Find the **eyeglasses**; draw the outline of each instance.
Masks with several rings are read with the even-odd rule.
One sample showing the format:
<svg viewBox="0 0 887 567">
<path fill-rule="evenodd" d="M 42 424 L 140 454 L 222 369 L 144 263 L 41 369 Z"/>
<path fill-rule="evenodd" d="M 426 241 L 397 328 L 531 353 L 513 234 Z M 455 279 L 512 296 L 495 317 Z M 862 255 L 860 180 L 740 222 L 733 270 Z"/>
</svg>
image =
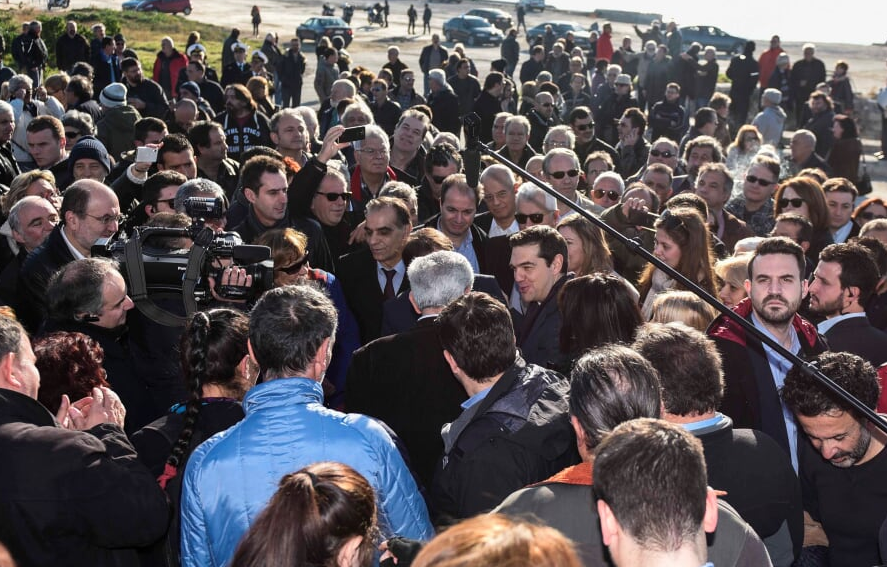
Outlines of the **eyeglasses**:
<svg viewBox="0 0 887 567">
<path fill-rule="evenodd" d="M 105 215 L 100 217 L 85 212 L 85 215 L 98 221 L 103 225 L 107 225 L 113 223 L 122 223 L 125 219 L 125 215 Z"/>
<path fill-rule="evenodd" d="M 567 141 L 549 141 L 548 146 L 552 148 L 569 148 L 571 144 Z"/>
<path fill-rule="evenodd" d="M 174 207 L 175 198 L 171 198 L 169 199 L 162 200 L 158 200 L 154 203 L 158 204 L 165 203 L 168 207 L 172 209 L 176 207 Z"/>
<path fill-rule="evenodd" d="M 347 203 L 351 200 L 353 193 L 347 191 L 340 193 L 323 193 L 318 191 L 315 195 L 321 195 L 325 197 L 328 202 L 334 202 L 341 198 L 343 202 Z"/>
<path fill-rule="evenodd" d="M 867 211 L 863 211 L 858 214 L 857 217 L 861 218 L 867 221 L 875 219 L 885 219 L 886 217 L 882 215 L 877 215 L 874 213 Z"/>
<path fill-rule="evenodd" d="M 618 201 L 622 195 L 617 191 L 613 190 L 595 189 L 592 192 L 594 198 L 601 199 L 605 197 L 611 201 Z"/>
<path fill-rule="evenodd" d="M 784 208 L 790 205 L 794 208 L 800 208 L 804 204 L 804 200 L 801 198 L 790 198 L 792 199 L 785 198 L 781 198 L 778 202 L 780 208 Z"/>
<path fill-rule="evenodd" d="M 767 187 L 774 184 L 776 182 L 771 181 L 752 175 L 747 175 L 745 179 L 750 183 L 755 183 L 763 187 Z"/>
<path fill-rule="evenodd" d="M 538 213 L 528 214 L 517 213 L 515 216 L 515 220 L 520 224 L 526 224 L 529 218 L 534 224 L 538 224 L 542 223 L 545 215 L 545 213 Z"/>
<path fill-rule="evenodd" d="M 377 156 L 381 157 L 385 157 L 389 154 L 389 150 L 385 149 L 363 148 L 358 150 L 354 150 L 365 154 L 371 158 L 375 158 Z"/>
<path fill-rule="evenodd" d="M 431 176 L 432 181 L 437 185 L 441 185 L 443 183 L 447 176 Z"/>
<path fill-rule="evenodd" d="M 550 172 L 549 175 L 555 179 L 561 180 L 566 176 L 573 178 L 577 177 L 579 174 L 579 170 L 575 169 L 571 169 L 566 171 L 562 171 Z"/>
<path fill-rule="evenodd" d="M 80 136 L 80 133 L 75 131 L 65 131 L 65 135 L 66 139 L 70 139 L 75 138 Z"/>
<path fill-rule="evenodd" d="M 661 157 L 665 159 L 668 159 L 675 156 L 676 154 L 670 151 L 653 149 L 648 153 L 655 157 Z"/>
<path fill-rule="evenodd" d="M 594 127 L 594 123 L 591 123 L 587 124 L 577 124 L 573 127 L 577 130 L 581 131 L 585 131 Z"/>
<path fill-rule="evenodd" d="M 276 268 L 280 271 L 289 275 L 297 275 L 302 269 L 308 260 L 308 256 L 307 253 L 294 263 L 286 267 L 282 267 Z"/>
</svg>

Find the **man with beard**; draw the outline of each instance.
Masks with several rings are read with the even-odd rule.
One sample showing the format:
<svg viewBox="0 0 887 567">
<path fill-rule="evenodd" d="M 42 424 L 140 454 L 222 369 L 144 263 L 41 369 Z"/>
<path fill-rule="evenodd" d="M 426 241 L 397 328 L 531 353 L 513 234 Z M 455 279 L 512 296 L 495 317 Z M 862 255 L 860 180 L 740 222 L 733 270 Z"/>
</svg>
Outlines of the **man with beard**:
<svg viewBox="0 0 887 567">
<path fill-rule="evenodd" d="M 800 441 L 800 476 L 804 508 L 813 520 L 820 522 L 828 543 L 828 562 L 833 567 L 879 564 L 878 536 L 887 506 L 887 492 L 883 487 L 883 479 L 887 469 L 884 434 L 871 425 L 849 405 L 796 366 L 788 374 L 781 394 L 785 406 L 792 411 L 806 438 Z M 872 366 L 853 354 L 826 352 L 813 361 L 822 372 L 871 409 L 875 409 L 879 396 L 878 375 Z"/>
<path fill-rule="evenodd" d="M 817 326 L 820 333 L 826 337 L 831 351 L 852 353 L 866 360 L 876 367 L 887 362 L 887 334 L 869 324 L 865 309 L 879 282 L 878 268 L 867 249 L 857 244 L 835 244 L 825 247 L 821 253 L 809 287 L 810 311 L 826 318 Z"/>
<path fill-rule="evenodd" d="M 144 78 L 141 64 L 137 58 L 128 57 L 121 62 L 121 68 L 127 88 L 127 104 L 135 108 L 143 117 L 152 116 L 160 119 L 164 118 L 169 107 L 166 96 L 161 86 L 153 80 Z"/>
<path fill-rule="evenodd" d="M 726 391 L 719 410 L 733 419 L 735 427 L 756 429 L 768 434 L 791 456 L 793 467 L 798 470 L 798 434 L 796 422 L 791 413 L 780 401 L 778 393 L 792 364 L 770 348 L 747 334 L 738 324 L 722 314 L 710 325 L 708 333 L 714 340 L 722 356 Z M 805 257 L 801 247 L 787 238 L 776 237 L 764 240 L 749 260 L 745 288 L 749 297 L 741 301 L 733 310 L 750 320 L 754 326 L 793 353 L 807 358 L 826 350 L 826 345 L 811 323 L 796 314 L 808 284 L 804 279 Z"/>
<path fill-rule="evenodd" d="M 255 103 L 249 91 L 242 84 L 231 84 L 225 88 L 225 106 L 226 110 L 215 117 L 214 121 L 221 124 L 226 137 L 226 142 L 228 146 L 228 157 L 239 160 L 241 154 L 254 146 L 271 146 L 270 125 L 267 117 L 258 111 Z"/>
</svg>

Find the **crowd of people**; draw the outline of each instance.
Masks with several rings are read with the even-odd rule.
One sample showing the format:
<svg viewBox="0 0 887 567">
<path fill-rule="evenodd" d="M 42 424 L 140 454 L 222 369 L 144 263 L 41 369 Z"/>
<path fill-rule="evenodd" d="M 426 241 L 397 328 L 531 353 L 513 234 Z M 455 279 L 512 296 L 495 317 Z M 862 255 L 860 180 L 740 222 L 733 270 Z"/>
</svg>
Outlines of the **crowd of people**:
<svg viewBox="0 0 887 567">
<path fill-rule="evenodd" d="M 59 72 L 43 77 L 45 63 L 17 57 L 0 99 L 0 446 L 7 462 L 0 475 L 0 564 L 189 566 L 439 566 L 873 565 L 887 560 L 887 495 L 880 485 L 887 468 L 886 436 L 854 408 L 736 323 L 737 316 L 817 368 L 871 409 L 887 410 L 887 216 L 887 200 L 870 196 L 857 172 L 861 153 L 845 62 L 837 62 L 830 82 L 812 44 L 792 67 L 776 36 L 757 60 L 753 41 L 729 63 L 730 96 L 715 91 L 719 65 L 712 46 L 684 46 L 677 23 L 637 30 L 645 49 L 635 54 L 628 36 L 614 49 L 610 23 L 599 26 L 588 52 L 550 30 L 532 41 L 526 61 L 513 28 L 490 70 L 477 69 L 466 47 L 445 48 L 436 34 L 416 62 L 403 62 L 395 45 L 382 69 L 363 68 L 339 38 L 322 39 L 308 55 L 295 37 L 283 51 L 272 34 L 252 53 L 234 29 L 215 62 L 194 31 L 183 53 L 165 36 L 149 77 L 122 33 L 109 38 L 97 22 L 89 42 L 71 21 L 55 47 L 42 44 L 39 22 L 26 22 L 12 52 L 56 49 Z M 497 151 L 497 159 L 466 150 L 463 118 L 476 113 L 479 141 Z M 268 247 L 267 272 L 236 262 L 239 243 Z M 316 57 L 318 108 L 301 105 L 307 61 Z M 698 296 L 701 288 L 736 314 L 721 314 Z M 192 270 L 212 241 L 228 248 Z M 587 217 L 598 217 L 634 242 L 608 235 Z M 646 262 L 637 247 L 645 247 L 671 270 Z M 141 241 L 142 227 L 173 228 Z"/>
</svg>

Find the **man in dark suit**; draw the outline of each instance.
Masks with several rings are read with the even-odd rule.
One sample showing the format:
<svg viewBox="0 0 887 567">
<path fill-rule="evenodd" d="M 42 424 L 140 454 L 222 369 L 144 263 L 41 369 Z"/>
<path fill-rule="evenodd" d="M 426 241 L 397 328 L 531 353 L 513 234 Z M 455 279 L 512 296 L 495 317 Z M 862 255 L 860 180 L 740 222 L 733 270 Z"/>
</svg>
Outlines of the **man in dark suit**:
<svg viewBox="0 0 887 567">
<path fill-rule="evenodd" d="M 874 292 L 879 278 L 878 268 L 867 249 L 857 244 L 832 244 L 823 249 L 809 288 L 810 312 L 826 317 L 818 326 L 818 331 L 825 336 L 831 351 L 853 353 L 868 361 L 876 368 L 887 361 L 887 334 L 871 325 L 866 315 L 864 307 Z"/>
<path fill-rule="evenodd" d="M 560 289 L 573 276 L 567 274 L 567 243 L 555 229 L 547 226 L 539 225 L 530 227 L 509 237 L 511 248 L 511 266 L 514 272 L 514 280 L 522 301 L 527 306 L 523 315 L 511 309 L 519 347 L 525 360 L 530 363 L 550 367 L 552 363 L 557 363 L 560 357 L 559 342 L 561 319 L 557 304 L 557 296 Z"/>
<path fill-rule="evenodd" d="M 455 419 L 461 411 L 460 406 L 467 396 L 454 377 L 443 355 L 434 322 L 443 307 L 470 290 L 474 277 L 470 266 L 465 258 L 451 251 L 440 251 L 415 259 L 407 269 L 412 290 L 405 295 L 412 307 L 420 316 L 415 327 L 405 332 L 375 340 L 354 352 L 346 383 L 346 411 L 365 414 L 382 420 L 398 434 L 408 451 L 412 467 L 426 487 L 430 485 L 437 460 L 444 449 L 440 433 L 441 426 Z"/>
<path fill-rule="evenodd" d="M 73 183 L 65 192 L 61 208 L 62 223 L 56 226 L 41 246 L 32 252 L 25 261 L 20 271 L 18 287 L 20 296 L 17 311 L 20 320 L 31 333 L 35 333 L 46 316 L 46 288 L 51 275 L 68 263 L 91 255 L 91 247 L 97 239 L 111 237 L 119 229 L 120 209 L 118 198 L 112 190 L 100 182 L 84 179 Z"/>
<path fill-rule="evenodd" d="M 475 273 L 483 273 L 486 266 L 486 233 L 473 222 L 480 202 L 479 191 L 468 184 L 465 174 L 451 174 L 441 184 L 440 214 L 429 219 L 421 228 L 436 228 L 449 238 L 456 252 L 466 257 Z"/>
<path fill-rule="evenodd" d="M 410 299 L 410 294 L 405 292 L 398 295 L 394 300 L 386 302 L 383 306 L 382 336 L 386 336 L 404 332 L 414 327 L 420 315 L 414 308 Z M 434 228 L 420 228 L 411 233 L 403 252 L 403 257 L 408 269 L 413 260 L 440 251 L 453 251 L 452 243 L 444 234 Z M 493 275 L 475 274 L 471 290 L 487 293 L 507 305 L 507 299 Z"/>
<path fill-rule="evenodd" d="M 725 378 L 725 392 L 719 410 L 733 420 L 735 427 L 754 429 L 768 433 L 791 457 L 797 471 L 798 439 L 797 423 L 786 412 L 780 401 L 778 392 L 791 365 L 779 355 L 771 351 L 732 320 L 722 314 L 709 326 L 708 333 L 714 340 L 721 354 Z M 825 342 L 811 323 L 796 313 L 807 290 L 807 283 L 804 278 L 805 256 L 802 248 L 788 238 L 774 237 L 763 240 L 749 261 L 749 277 L 745 285 L 748 296 L 733 308 L 735 312 L 751 321 L 762 332 L 769 333 L 776 341 L 790 346 L 791 351 L 807 359 L 828 349 Z"/>
<path fill-rule="evenodd" d="M 410 288 L 402 253 L 412 228 L 409 210 L 401 200 L 390 197 L 381 197 L 367 203 L 365 229 L 368 248 L 343 256 L 337 266 L 337 276 L 341 280 L 346 300 L 354 315 L 360 329 L 362 343 L 366 344 L 380 336 L 383 303 L 393 298 L 401 292 Z"/>
</svg>

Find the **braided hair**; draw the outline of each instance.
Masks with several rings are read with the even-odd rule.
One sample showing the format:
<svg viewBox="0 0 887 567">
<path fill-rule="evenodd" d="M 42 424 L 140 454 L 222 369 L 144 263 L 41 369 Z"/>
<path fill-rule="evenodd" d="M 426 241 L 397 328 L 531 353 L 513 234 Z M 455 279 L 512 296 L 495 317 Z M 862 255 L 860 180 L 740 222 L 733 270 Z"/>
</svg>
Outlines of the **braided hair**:
<svg viewBox="0 0 887 567">
<path fill-rule="evenodd" d="M 215 384 L 228 391 L 233 398 L 241 399 L 246 391 L 246 384 L 237 376 L 236 367 L 247 354 L 248 318 L 244 313 L 230 309 L 213 309 L 208 311 L 195 313 L 187 325 L 180 339 L 181 364 L 186 383 L 191 395 L 185 407 L 185 416 L 183 428 L 166 462 L 163 474 L 158 480 L 162 487 L 175 476 L 189 449 L 202 405 L 203 389 L 206 384 Z"/>
</svg>

